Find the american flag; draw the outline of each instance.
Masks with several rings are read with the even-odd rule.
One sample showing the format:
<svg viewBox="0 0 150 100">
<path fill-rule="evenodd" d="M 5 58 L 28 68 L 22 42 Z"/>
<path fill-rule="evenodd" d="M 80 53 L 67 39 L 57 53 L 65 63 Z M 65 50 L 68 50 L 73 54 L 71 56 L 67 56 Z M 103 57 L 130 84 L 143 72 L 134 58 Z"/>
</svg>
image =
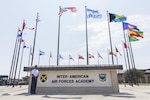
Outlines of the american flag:
<svg viewBox="0 0 150 100">
<path fill-rule="evenodd" d="M 74 13 L 76 13 L 77 10 L 76 7 L 67 7 L 63 8 L 60 8 L 59 15 L 60 16 L 62 16 L 62 13 L 68 11 L 69 10 Z"/>
</svg>

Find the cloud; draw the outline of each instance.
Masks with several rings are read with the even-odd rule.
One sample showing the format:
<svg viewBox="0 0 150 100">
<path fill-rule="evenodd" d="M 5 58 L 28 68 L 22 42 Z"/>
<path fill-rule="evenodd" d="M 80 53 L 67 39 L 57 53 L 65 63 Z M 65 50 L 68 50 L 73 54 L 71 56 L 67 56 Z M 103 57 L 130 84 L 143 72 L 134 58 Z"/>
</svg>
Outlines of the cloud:
<svg viewBox="0 0 150 100">
<path fill-rule="evenodd" d="M 100 51 L 101 54 L 105 56 L 105 61 L 103 62 L 107 63 L 107 49 L 110 48 L 109 33 L 108 29 L 108 25 L 107 20 L 101 20 L 103 21 L 96 22 L 92 22 L 88 23 L 88 38 L 89 48 L 89 52 L 95 53 L 95 56 L 97 51 Z M 136 51 L 136 55 L 135 55 L 138 68 L 141 65 L 143 65 L 140 58 L 140 56 L 147 56 L 144 58 L 149 58 L 147 54 L 148 54 L 148 52 L 147 50 L 141 54 L 141 50 L 146 49 L 150 42 L 150 32 L 149 28 L 150 22 L 150 16 L 148 15 L 130 15 L 129 17 L 128 15 L 128 20 L 125 22 L 131 23 L 129 24 L 137 25 L 140 30 L 144 32 L 144 38 L 137 42 L 132 43 L 133 50 Z M 110 28 L 112 40 L 113 48 L 114 49 L 116 45 L 117 47 L 121 52 L 123 55 L 123 48 L 122 41 L 124 41 L 123 31 L 122 27 L 122 23 L 110 23 Z M 85 24 L 81 24 L 77 26 L 76 27 L 71 29 L 78 32 L 85 31 Z M 124 60 L 123 56 L 120 60 L 120 63 L 123 64 L 124 64 Z M 86 47 L 84 47 L 79 50 L 84 50 L 83 53 L 85 48 Z M 96 60 L 92 62 L 96 64 L 97 63 Z M 148 62 L 144 61 L 143 63 L 149 64 L 148 63 Z M 143 47 L 145 48 L 142 48 Z"/>
</svg>

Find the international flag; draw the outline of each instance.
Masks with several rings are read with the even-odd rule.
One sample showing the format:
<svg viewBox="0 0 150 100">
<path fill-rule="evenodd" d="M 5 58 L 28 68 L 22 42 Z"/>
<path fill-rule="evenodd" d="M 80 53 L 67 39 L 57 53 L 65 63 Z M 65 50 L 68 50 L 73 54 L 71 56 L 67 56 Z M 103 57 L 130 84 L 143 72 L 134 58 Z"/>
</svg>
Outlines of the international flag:
<svg viewBox="0 0 150 100">
<path fill-rule="evenodd" d="M 40 22 L 40 19 L 38 18 L 37 17 L 36 22 Z"/>
<path fill-rule="evenodd" d="M 30 30 L 34 30 L 35 28 L 24 27 Z"/>
<path fill-rule="evenodd" d="M 117 47 L 115 47 L 116 51 L 116 53 L 119 53 L 121 57 L 122 55 L 119 51 Z"/>
<path fill-rule="evenodd" d="M 111 55 L 117 56 L 116 55 L 116 53 L 109 50 L 108 49 L 108 54 Z"/>
<path fill-rule="evenodd" d="M 127 48 L 127 45 L 124 41 L 123 46 L 124 44 L 124 48 Z"/>
<path fill-rule="evenodd" d="M 138 41 L 140 40 L 136 38 L 137 37 L 129 36 L 129 42 L 133 42 Z"/>
<path fill-rule="evenodd" d="M 37 17 L 36 22 L 40 22 L 39 15 L 39 13 L 37 13 Z"/>
<path fill-rule="evenodd" d="M 127 19 L 124 15 L 120 15 L 109 13 L 110 21 L 111 22 L 122 22 L 127 20 Z"/>
<path fill-rule="evenodd" d="M 119 51 L 116 47 L 116 52 L 120 52 Z"/>
<path fill-rule="evenodd" d="M 77 10 L 76 7 L 65 7 L 65 9 L 69 10 L 74 13 L 76 13 Z"/>
<path fill-rule="evenodd" d="M 44 52 L 40 50 L 39 52 L 39 56 L 44 55 L 45 55 L 45 52 Z"/>
<path fill-rule="evenodd" d="M 19 27 L 18 32 L 19 34 L 21 31 Z"/>
<path fill-rule="evenodd" d="M 25 21 L 23 22 L 22 31 L 24 30 L 26 25 Z"/>
<path fill-rule="evenodd" d="M 22 37 L 22 32 L 20 33 L 19 34 L 18 32 L 17 37 Z"/>
<path fill-rule="evenodd" d="M 74 60 L 70 54 L 69 55 L 69 60 L 73 60 L 74 62 Z"/>
<path fill-rule="evenodd" d="M 86 8 L 88 9 L 86 9 L 87 13 L 87 18 L 95 18 L 99 19 L 102 18 L 102 14 L 101 13 L 100 15 L 98 10 L 94 10 Z"/>
<path fill-rule="evenodd" d="M 123 29 L 126 30 L 131 30 L 132 29 L 139 30 L 137 27 L 137 26 L 124 22 L 122 22 L 123 26 Z"/>
<path fill-rule="evenodd" d="M 84 57 L 78 54 L 78 59 L 84 59 Z"/>
<path fill-rule="evenodd" d="M 52 58 L 52 53 L 50 51 L 50 58 Z"/>
<path fill-rule="evenodd" d="M 64 59 L 60 53 L 59 57 L 60 59 Z"/>
<path fill-rule="evenodd" d="M 88 53 L 88 57 L 91 58 L 95 58 L 93 55 L 89 54 Z"/>
<path fill-rule="evenodd" d="M 29 46 L 27 46 L 24 42 L 23 48 L 29 48 Z"/>
<path fill-rule="evenodd" d="M 130 36 L 134 36 L 143 38 L 144 36 L 143 32 L 142 31 L 134 30 L 129 30 L 129 32 Z"/>
<path fill-rule="evenodd" d="M 60 8 L 59 14 L 57 15 L 62 16 L 63 13 L 68 11 L 68 10 L 74 13 L 76 13 L 77 10 L 76 7 L 63 7 L 65 8 Z"/>
<path fill-rule="evenodd" d="M 25 42 L 25 40 L 21 38 L 21 40 L 20 38 L 21 42 Z"/>
<path fill-rule="evenodd" d="M 113 55 L 113 53 L 109 50 L 108 49 L 108 54 L 111 55 Z"/>
<path fill-rule="evenodd" d="M 64 12 L 68 11 L 68 10 L 64 8 L 60 8 L 59 15 L 60 16 L 62 16 L 62 12 L 63 14 Z"/>
<path fill-rule="evenodd" d="M 103 57 L 98 53 L 100 52 L 97 52 L 98 56 L 99 59 L 99 57 L 103 59 Z"/>
</svg>

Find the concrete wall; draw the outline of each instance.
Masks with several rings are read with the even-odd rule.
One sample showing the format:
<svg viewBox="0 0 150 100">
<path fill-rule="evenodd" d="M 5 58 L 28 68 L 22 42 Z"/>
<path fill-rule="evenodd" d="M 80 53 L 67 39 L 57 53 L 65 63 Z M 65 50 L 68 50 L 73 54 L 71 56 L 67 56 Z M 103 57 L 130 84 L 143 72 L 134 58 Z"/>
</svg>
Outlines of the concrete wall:
<svg viewBox="0 0 150 100">
<path fill-rule="evenodd" d="M 38 94 L 92 94 L 109 93 L 118 93 L 119 91 L 118 81 L 117 76 L 116 70 L 65 70 L 61 71 L 57 70 L 59 71 L 40 71 L 40 75 L 39 76 L 37 85 L 37 89 L 36 89 Z M 75 83 L 76 80 L 95 80 L 91 83 Z M 77 77 L 75 78 L 70 78 L 69 74 L 70 75 L 88 75 L 88 77 L 82 78 Z M 98 75 L 101 74 L 106 74 L 106 81 L 100 81 Z M 41 81 L 41 77 L 42 75 L 46 75 L 47 76 L 47 80 L 43 82 Z M 60 80 L 70 80 L 74 82 L 68 83 L 61 83 Z M 57 78 L 59 77 L 56 75 L 65 75 L 67 76 Z M 57 82 L 52 82 L 53 80 Z M 30 91 L 30 87 L 29 85 L 29 89 Z"/>
</svg>

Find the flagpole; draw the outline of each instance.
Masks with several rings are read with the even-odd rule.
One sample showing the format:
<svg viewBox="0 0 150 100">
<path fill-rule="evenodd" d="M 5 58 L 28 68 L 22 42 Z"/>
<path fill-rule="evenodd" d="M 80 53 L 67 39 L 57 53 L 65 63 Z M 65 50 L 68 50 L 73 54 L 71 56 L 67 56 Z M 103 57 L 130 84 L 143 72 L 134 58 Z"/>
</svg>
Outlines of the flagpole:
<svg viewBox="0 0 150 100">
<path fill-rule="evenodd" d="M 108 53 L 108 64 L 110 64 L 109 55 L 109 50 Z"/>
<path fill-rule="evenodd" d="M 22 36 L 24 28 L 25 24 L 24 26 L 25 20 L 23 20 L 23 24 L 21 34 L 21 36 L 19 40 L 19 45 L 17 55 L 16 54 L 17 58 L 15 68 L 15 70 L 13 82 L 13 88 L 15 84 L 15 81 L 17 69 L 19 58 L 20 50 L 22 38 Z"/>
<path fill-rule="evenodd" d="M 111 35 L 110 28 L 110 22 L 109 24 L 110 19 L 108 11 L 107 12 L 108 24 L 109 36 L 110 42 L 110 46 L 111 52 L 113 52 L 112 45 Z M 112 64 L 114 64 L 114 59 L 112 54 Z"/>
<path fill-rule="evenodd" d="M 57 52 L 57 67 L 59 64 L 59 48 L 60 36 L 60 14 L 59 16 L 58 29 L 58 39 Z M 59 6 L 59 12 L 61 10 L 61 6 Z"/>
<path fill-rule="evenodd" d="M 98 56 L 98 66 L 99 64 L 99 54 Z"/>
<path fill-rule="evenodd" d="M 28 66 L 30 66 L 30 58 L 32 49 L 30 44 L 30 48 L 28 61 Z M 27 75 L 28 77 L 28 73 L 27 71 Z"/>
<path fill-rule="evenodd" d="M 131 45 L 129 41 L 128 37 L 126 37 L 127 39 L 128 44 L 129 48 L 129 58 L 131 62 L 131 66 L 133 70 L 134 67 L 133 56 L 132 57 Z"/>
<path fill-rule="evenodd" d="M 49 56 L 49 66 L 50 64 L 51 58 Z"/>
<path fill-rule="evenodd" d="M 131 55 L 133 63 L 133 67 L 134 73 L 136 75 L 132 75 L 135 77 L 135 85 L 137 83 L 138 84 L 137 76 L 135 63 L 134 58 L 132 47 L 131 43 L 129 41 L 131 51 Z"/>
<path fill-rule="evenodd" d="M 79 54 L 78 56 L 78 66 L 79 64 Z"/>
<path fill-rule="evenodd" d="M 129 48 L 127 46 L 126 50 L 127 58 L 129 70 L 129 82 L 130 80 L 132 87 L 133 85 L 132 80 L 130 74 L 131 67 L 130 69 L 130 63 L 128 51 L 127 49 Z M 125 31 L 123 29 L 123 34 L 126 45 L 127 44 L 126 35 L 125 36 Z M 122 22 L 122 24 L 123 24 L 123 23 Z"/>
<path fill-rule="evenodd" d="M 110 21 L 110 17 L 109 17 L 109 14 L 107 10 L 108 30 L 109 30 L 109 38 L 110 38 L 110 49 L 111 49 L 111 53 L 113 53 L 113 49 L 112 49 L 112 40 L 111 41 L 110 22 L 109 21 Z M 112 71 L 110 66 L 111 82 L 113 86 L 113 81 L 112 81 Z M 112 57 L 112 64 L 114 64 L 114 58 L 113 58 L 113 54 L 111 56 Z M 108 53 L 108 60 L 109 60 L 109 53 Z M 113 88 L 114 89 L 114 88 Z M 114 90 L 113 91 L 114 91 Z"/>
<path fill-rule="evenodd" d="M 124 47 L 125 49 L 124 44 L 124 42 L 122 41 L 123 48 L 123 52 L 125 61 L 126 71 L 127 69 L 127 64 L 125 52 Z"/>
<path fill-rule="evenodd" d="M 129 52 L 130 50 L 130 55 L 132 66 L 133 72 L 134 70 L 133 76 L 135 84 L 136 84 L 137 80 L 136 70 L 134 58 L 133 53 L 131 42 L 129 41 L 129 37 L 127 37 L 128 43 L 130 47 Z M 128 34 L 129 36 L 129 32 L 128 30 Z"/>
<path fill-rule="evenodd" d="M 129 78 L 129 72 L 128 71 L 126 58 L 125 52 L 124 47 L 125 49 L 124 44 L 124 42 L 122 41 L 123 46 L 123 50 L 125 62 L 125 66 L 127 71 L 127 75 Z M 126 82 L 126 81 L 125 80 L 125 82 Z"/>
<path fill-rule="evenodd" d="M 88 50 L 88 37 L 87 24 L 87 6 L 85 6 L 85 17 L 86 29 L 86 49 L 87 61 L 87 65 L 89 65 Z"/>
<path fill-rule="evenodd" d="M 30 66 L 30 59 L 32 48 L 30 44 L 30 48 L 28 61 L 28 66 Z"/>
<path fill-rule="evenodd" d="M 39 53 L 38 62 L 38 66 L 40 62 L 40 51 L 39 49 Z"/>
<path fill-rule="evenodd" d="M 121 55 L 119 51 L 115 45 L 116 53 L 116 61 L 118 65 L 118 57 L 117 53 L 119 53 Z"/>
<path fill-rule="evenodd" d="M 15 64 L 16 56 L 18 44 L 18 34 L 20 30 L 20 29 L 19 27 L 17 33 L 16 38 L 15 45 L 13 54 L 11 66 L 9 76 L 8 82 L 11 82 L 13 77 L 14 68 L 15 66 L 14 67 Z"/>
<path fill-rule="evenodd" d="M 129 70 L 131 69 L 130 66 L 129 56 L 127 48 L 129 47 L 126 48 L 127 58 L 128 62 Z M 126 44 L 127 44 L 126 36 L 125 35 L 125 31 L 123 30 L 124 39 Z"/>
<path fill-rule="evenodd" d="M 128 51 L 129 53 L 129 58 L 131 62 L 130 61 L 132 69 L 134 71 L 135 71 L 134 68 L 134 64 L 131 50 L 131 45 L 130 44 L 128 34 L 126 37 L 127 43 L 129 47 Z M 133 84 L 135 81 L 135 80 L 134 76 L 135 72 L 131 72 L 131 76 L 132 86 Z M 129 32 L 128 33 L 129 35 Z"/>
<path fill-rule="evenodd" d="M 49 64 L 50 66 L 51 58 L 51 53 L 50 51 L 49 60 Z"/>
<path fill-rule="evenodd" d="M 129 43 L 130 49 L 130 55 L 132 60 L 132 64 L 135 69 L 135 63 L 133 54 L 131 42 L 129 41 L 129 37 L 127 38 Z M 129 30 L 128 33 L 129 35 Z"/>
<path fill-rule="evenodd" d="M 116 61 L 118 65 L 118 57 L 116 52 Z"/>
<path fill-rule="evenodd" d="M 69 57 L 69 66 L 70 64 L 70 55 Z"/>
<path fill-rule="evenodd" d="M 129 70 L 131 70 L 129 57 L 129 53 L 127 49 L 129 48 L 127 45 L 126 51 L 127 58 Z M 124 35 L 126 46 L 127 44 L 125 33 L 124 31 Z"/>
<path fill-rule="evenodd" d="M 36 39 L 37 29 L 39 18 L 39 13 L 37 13 L 37 16 L 35 28 L 34 40 L 33 45 L 33 49 L 31 62 L 31 67 L 33 65 L 34 55 L 35 45 Z"/>
<path fill-rule="evenodd" d="M 22 63 L 23 55 L 24 49 L 24 45 L 23 45 L 21 57 L 20 64 L 19 72 L 18 77 L 18 81 L 19 83 L 20 74 Z M 25 44 L 25 43 L 24 42 L 24 44 Z"/>
</svg>

